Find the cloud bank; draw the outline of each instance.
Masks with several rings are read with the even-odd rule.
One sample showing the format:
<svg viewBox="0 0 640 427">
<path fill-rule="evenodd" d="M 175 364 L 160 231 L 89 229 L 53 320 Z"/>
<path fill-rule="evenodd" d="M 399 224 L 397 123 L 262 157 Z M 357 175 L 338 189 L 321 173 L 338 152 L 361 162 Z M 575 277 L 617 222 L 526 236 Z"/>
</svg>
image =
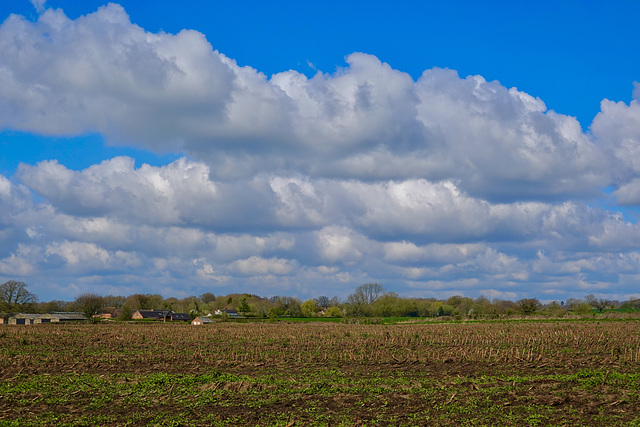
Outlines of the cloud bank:
<svg viewBox="0 0 640 427">
<path fill-rule="evenodd" d="M 622 214 L 640 201 L 640 89 L 637 84 L 631 104 L 605 100 L 587 133 L 574 117 L 547 110 L 543 100 L 476 75 L 463 78 L 449 69 L 429 69 L 417 80 L 370 55 L 355 52 L 345 58 L 346 66 L 330 74 L 319 72 L 311 78 L 291 70 L 269 77 L 216 51 L 201 33 L 186 29 L 177 34 L 151 33 L 131 23 L 123 8 L 112 3 L 74 21 L 39 2 L 43 11 L 35 23 L 14 14 L 0 26 L 0 129 L 52 136 L 79 136 L 99 132 L 109 144 L 132 145 L 156 152 L 180 151 L 185 157 L 164 166 L 135 165 L 134 158 L 116 157 L 76 172 L 53 159 L 35 164 L 22 164 L 14 177 L 0 177 L 0 278 L 22 277 L 44 296 L 91 290 L 102 293 L 156 292 L 178 296 L 211 291 L 248 291 L 260 294 L 345 295 L 364 281 L 377 281 L 403 295 L 443 297 L 454 294 L 561 299 L 593 293 L 621 299 L 637 294 L 640 228 Z"/>
</svg>

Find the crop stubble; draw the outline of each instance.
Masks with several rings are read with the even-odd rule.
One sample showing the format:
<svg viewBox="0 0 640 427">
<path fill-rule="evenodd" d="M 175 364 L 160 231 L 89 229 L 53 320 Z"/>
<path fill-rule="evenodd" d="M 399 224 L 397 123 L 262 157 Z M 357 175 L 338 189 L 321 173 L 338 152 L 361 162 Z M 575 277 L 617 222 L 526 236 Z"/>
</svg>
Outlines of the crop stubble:
<svg viewBox="0 0 640 427">
<path fill-rule="evenodd" d="M 313 323 L 218 323 L 201 327 L 179 324 L 134 324 L 1 326 L 0 331 L 0 425 L 92 424 L 113 425 L 139 424 L 172 425 L 399 425 L 640 425 L 639 399 L 640 387 L 640 323 L 634 321 L 598 322 L 447 323 L 435 324 L 369 325 Z"/>
</svg>

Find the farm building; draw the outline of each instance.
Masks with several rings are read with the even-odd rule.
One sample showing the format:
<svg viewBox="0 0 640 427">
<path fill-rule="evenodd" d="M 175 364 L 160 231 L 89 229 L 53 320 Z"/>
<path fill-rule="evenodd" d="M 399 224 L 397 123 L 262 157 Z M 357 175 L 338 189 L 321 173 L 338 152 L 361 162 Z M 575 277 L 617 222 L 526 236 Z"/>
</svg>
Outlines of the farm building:
<svg viewBox="0 0 640 427">
<path fill-rule="evenodd" d="M 191 324 L 193 325 L 197 325 L 210 324 L 214 322 L 209 318 L 205 316 L 200 316 L 202 317 L 197 317 L 191 321 Z"/>
<path fill-rule="evenodd" d="M 143 319 L 151 319 L 163 321 L 191 321 L 191 317 L 186 313 L 176 313 L 169 310 L 137 310 L 132 314 L 132 319 L 136 320 Z"/>
<path fill-rule="evenodd" d="M 54 312 L 52 313 L 42 314 L 36 319 L 35 323 L 48 323 L 52 322 L 56 323 L 59 322 L 75 322 L 86 321 L 87 319 L 83 314 L 75 312 Z"/>
<path fill-rule="evenodd" d="M 9 315 L 7 319 L 7 323 L 10 324 L 22 325 L 48 323 L 71 322 L 85 321 L 86 317 L 80 313 L 70 312 L 55 312 L 53 313 L 42 314 L 26 313 L 14 313 Z"/>
<path fill-rule="evenodd" d="M 13 313 L 8 316 L 7 323 L 15 325 L 28 325 L 36 323 L 35 321 L 41 314 L 23 313 Z"/>
<path fill-rule="evenodd" d="M 120 314 L 120 312 L 117 308 L 113 307 L 108 307 L 98 312 L 100 313 L 94 315 L 93 317 L 95 318 L 108 319 L 113 319 L 117 318 Z"/>
</svg>

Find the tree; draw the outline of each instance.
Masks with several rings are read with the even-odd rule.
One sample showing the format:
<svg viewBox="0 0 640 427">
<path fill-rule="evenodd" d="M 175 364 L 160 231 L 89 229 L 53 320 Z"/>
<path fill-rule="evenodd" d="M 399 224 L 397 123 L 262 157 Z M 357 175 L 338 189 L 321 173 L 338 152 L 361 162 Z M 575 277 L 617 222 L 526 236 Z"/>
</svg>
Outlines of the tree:
<svg viewBox="0 0 640 427">
<path fill-rule="evenodd" d="M 245 297 L 243 298 L 242 299 L 240 305 L 239 305 L 237 310 L 241 313 L 249 313 L 250 311 L 250 307 L 248 303 L 247 302 L 247 298 Z"/>
<path fill-rule="evenodd" d="M 591 312 L 591 305 L 586 302 L 582 302 L 574 306 L 573 310 L 573 313 L 581 316 L 585 316 L 590 314 Z"/>
<path fill-rule="evenodd" d="M 216 298 L 214 294 L 210 292 L 205 292 L 199 297 L 202 302 L 208 304 L 215 301 Z"/>
<path fill-rule="evenodd" d="M 561 304 L 556 301 L 552 301 L 551 303 L 547 304 L 544 308 L 543 314 L 544 314 L 549 317 L 563 317 L 567 314 L 567 310 L 563 308 Z"/>
<path fill-rule="evenodd" d="M 105 308 L 106 307 L 108 307 L 121 308 L 124 304 L 126 300 L 127 299 L 123 296 L 119 296 L 109 295 L 104 297 Z"/>
<path fill-rule="evenodd" d="M 564 307 L 568 310 L 573 310 L 581 304 L 585 302 L 581 299 L 571 298 L 568 299 L 567 299 L 564 305 Z"/>
<path fill-rule="evenodd" d="M 640 309 L 640 299 L 633 297 L 621 304 L 620 308 L 621 308 L 625 310 L 633 310 Z"/>
<path fill-rule="evenodd" d="M 318 306 L 315 300 L 311 299 L 308 300 L 301 304 L 301 308 L 302 314 L 306 317 L 312 317 L 316 315 L 318 311 Z"/>
<path fill-rule="evenodd" d="M 596 298 L 594 294 L 590 294 L 585 297 L 586 302 L 590 304 L 593 307 L 598 310 L 599 313 L 602 313 L 605 308 L 612 302 L 608 299 Z"/>
<path fill-rule="evenodd" d="M 371 310 L 373 315 L 383 317 L 387 317 L 397 315 L 405 315 L 405 313 L 401 313 L 400 302 L 401 302 L 396 293 L 390 292 L 376 299 L 375 304 L 372 305 Z"/>
<path fill-rule="evenodd" d="M 124 305 L 120 311 L 118 318 L 120 320 L 131 320 L 132 318 L 133 312 L 130 306 Z"/>
<path fill-rule="evenodd" d="M 349 295 L 347 299 L 346 311 L 348 316 L 352 316 L 356 317 L 363 316 L 369 316 L 372 312 L 372 306 L 384 293 L 384 288 L 380 285 L 376 283 L 367 283 L 369 284 L 364 284 L 356 288 L 354 293 Z"/>
<path fill-rule="evenodd" d="M 373 304 L 379 297 L 383 295 L 385 291 L 383 287 L 377 283 L 368 283 L 360 286 L 356 289 L 356 293 L 360 293 L 364 298 L 364 302 L 367 304 Z"/>
<path fill-rule="evenodd" d="M 161 295 L 157 294 L 134 294 L 127 297 L 124 304 L 125 305 L 133 309 L 140 309 L 147 310 L 162 309 L 164 306 L 164 299 Z"/>
<path fill-rule="evenodd" d="M 6 313 L 18 311 L 22 311 L 30 309 L 33 304 L 37 302 L 37 297 L 26 289 L 26 283 L 11 280 L 0 285 L 0 312 L 6 312 Z"/>
<path fill-rule="evenodd" d="M 75 299 L 75 303 L 79 311 L 87 317 L 88 321 L 94 321 L 93 316 L 99 312 L 105 305 L 105 301 L 104 297 L 98 295 L 93 293 L 82 293 Z"/>
<path fill-rule="evenodd" d="M 68 311 L 68 307 L 72 303 L 63 301 L 55 300 L 47 302 L 40 302 L 33 305 L 34 312 L 41 313 L 57 312 Z"/>
<path fill-rule="evenodd" d="M 533 298 L 529 298 L 525 299 L 522 299 L 516 302 L 523 314 L 527 315 L 532 314 L 539 310 L 543 306 L 537 299 Z"/>
<path fill-rule="evenodd" d="M 320 296 L 315 300 L 318 307 L 327 309 L 330 305 L 330 301 L 328 297 L 324 296 Z"/>
<path fill-rule="evenodd" d="M 332 306 L 327 309 L 325 313 L 325 316 L 330 317 L 340 317 L 342 316 L 342 312 L 339 307 L 335 306 Z"/>
</svg>

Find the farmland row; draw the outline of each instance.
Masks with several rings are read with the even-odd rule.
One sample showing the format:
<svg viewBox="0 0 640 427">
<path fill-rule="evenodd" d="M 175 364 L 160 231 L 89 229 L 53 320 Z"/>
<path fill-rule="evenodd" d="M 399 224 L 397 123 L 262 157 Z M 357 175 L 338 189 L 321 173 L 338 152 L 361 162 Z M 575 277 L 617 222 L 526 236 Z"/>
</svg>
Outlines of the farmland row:
<svg viewBox="0 0 640 427">
<path fill-rule="evenodd" d="M 306 324 L 244 324 L 222 323 L 200 328 L 174 324 L 56 325 L 36 325 L 29 327 L 5 327 L 0 330 L 0 376 L 14 375 L 17 371 L 53 372 L 72 371 L 80 367 L 94 371 L 117 372 L 156 370 L 159 366 L 172 371 L 172 366 L 195 370 L 236 364 L 253 365 L 344 365 L 385 366 L 402 364 L 465 363 L 563 365 L 569 364 L 634 365 L 640 363 L 640 322 L 564 323 L 500 324 L 352 325 L 316 323 Z"/>
</svg>

